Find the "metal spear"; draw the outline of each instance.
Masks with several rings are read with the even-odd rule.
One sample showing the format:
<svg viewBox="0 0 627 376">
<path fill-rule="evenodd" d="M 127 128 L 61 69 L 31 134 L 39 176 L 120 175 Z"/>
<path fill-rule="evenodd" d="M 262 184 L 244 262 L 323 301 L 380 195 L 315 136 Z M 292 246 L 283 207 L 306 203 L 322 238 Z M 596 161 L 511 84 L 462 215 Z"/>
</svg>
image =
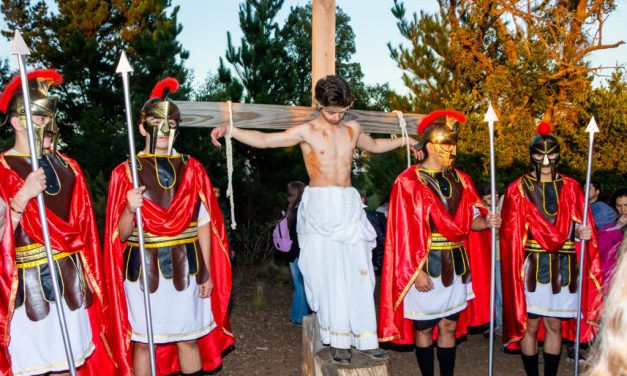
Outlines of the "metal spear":
<svg viewBox="0 0 627 376">
<path fill-rule="evenodd" d="M 496 262 L 496 228 L 491 228 L 491 257 L 490 290 L 490 318 L 489 331 L 490 335 L 489 342 L 489 362 L 488 375 L 493 376 L 494 350 L 494 333 L 495 327 L 494 323 L 495 305 L 495 284 Z M 491 214 L 496 214 L 496 193 L 495 170 L 494 134 L 494 123 L 498 118 L 490 102 L 487 112 L 484 116 L 484 122 L 488 122 L 489 132 L 490 160 L 491 198 Z"/>
<path fill-rule="evenodd" d="M 59 285 L 57 277 L 56 263 L 53 256 L 49 232 L 46 212 L 43 191 L 37 195 L 37 202 L 49 270 L 56 304 L 54 304 L 56 308 L 63 340 L 69 371 L 72 376 L 76 376 L 76 369 L 67 326 Z M 22 90 L 26 120 L 26 124 L 32 169 L 34 171 L 39 169 L 34 138 L 28 82 L 25 60 L 25 56 L 30 55 L 30 51 L 19 31 L 17 29 L 14 34 L 14 38 L 12 43 L 11 54 L 16 55 L 18 61 Z"/>
<path fill-rule="evenodd" d="M 151 375 L 156 376 L 156 367 L 152 320 L 150 300 L 150 296 L 146 271 L 145 249 L 142 214 L 141 208 L 136 208 L 136 225 L 138 234 L 140 255 L 141 259 L 141 271 L 144 299 L 145 316 L 147 327 L 147 333 L 149 348 Z M 129 143 L 132 180 L 133 189 L 139 188 L 139 182 L 137 172 L 136 154 L 133 128 L 131 103 L 130 102 L 129 77 L 129 72 L 134 72 L 129 62 L 123 50 L 115 73 L 120 73 L 122 77 L 123 83 L 127 128 Z"/>
<path fill-rule="evenodd" d="M 585 264 L 585 253 L 586 241 L 582 239 L 580 248 L 579 267 L 577 298 L 576 336 L 575 337 L 575 362 L 574 375 L 579 376 L 580 340 L 582 301 L 582 293 Z M 585 131 L 589 134 L 589 144 L 587 166 L 585 192 L 583 213 L 583 221 L 582 226 L 587 226 L 588 221 L 590 184 L 594 139 L 594 134 L 600 131 L 599 130 L 594 117 L 592 117 Z"/>
</svg>

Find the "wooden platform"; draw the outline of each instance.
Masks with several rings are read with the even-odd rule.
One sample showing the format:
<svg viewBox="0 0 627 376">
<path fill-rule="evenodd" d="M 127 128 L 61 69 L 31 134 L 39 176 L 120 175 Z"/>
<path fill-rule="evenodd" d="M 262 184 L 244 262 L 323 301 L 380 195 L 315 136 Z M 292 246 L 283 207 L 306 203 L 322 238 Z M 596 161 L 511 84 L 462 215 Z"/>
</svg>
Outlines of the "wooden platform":
<svg viewBox="0 0 627 376">
<path fill-rule="evenodd" d="M 389 360 L 385 361 L 375 360 L 352 349 L 352 360 L 350 365 L 340 365 L 334 364 L 331 358 L 329 347 L 323 346 L 320 340 L 319 332 L 319 328 L 316 317 L 312 314 L 303 318 L 303 376 L 390 376 L 390 371 Z"/>
</svg>

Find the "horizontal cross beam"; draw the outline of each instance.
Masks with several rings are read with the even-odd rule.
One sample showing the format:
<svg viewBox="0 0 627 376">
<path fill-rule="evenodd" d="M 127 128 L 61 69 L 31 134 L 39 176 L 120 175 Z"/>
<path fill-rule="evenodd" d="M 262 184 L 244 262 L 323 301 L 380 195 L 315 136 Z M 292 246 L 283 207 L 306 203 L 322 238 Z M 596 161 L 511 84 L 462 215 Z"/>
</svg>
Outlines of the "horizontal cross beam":
<svg viewBox="0 0 627 376">
<path fill-rule="evenodd" d="M 318 111 L 313 107 L 233 103 L 233 123 L 235 127 L 253 129 L 282 130 L 293 126 L 312 121 L 318 116 Z M 200 102 L 176 101 L 182 115 L 181 127 L 190 127 L 211 128 L 229 124 L 229 114 L 228 103 L 222 102 Z M 356 110 L 350 110 L 344 120 L 355 120 L 359 122 L 363 130 L 368 133 L 391 134 L 400 134 L 399 120 L 396 113 Z M 409 134 L 416 134 L 416 124 L 426 115 L 404 113 L 403 116 L 407 124 L 407 130 Z"/>
</svg>

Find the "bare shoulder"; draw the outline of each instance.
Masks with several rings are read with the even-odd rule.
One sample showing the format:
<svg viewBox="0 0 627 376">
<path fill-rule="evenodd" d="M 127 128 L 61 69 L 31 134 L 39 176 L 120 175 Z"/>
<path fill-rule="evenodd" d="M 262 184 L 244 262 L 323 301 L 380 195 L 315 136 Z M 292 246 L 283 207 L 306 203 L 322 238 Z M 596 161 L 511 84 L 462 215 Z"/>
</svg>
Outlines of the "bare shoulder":
<svg viewBox="0 0 627 376">
<path fill-rule="evenodd" d="M 353 130 L 361 132 L 362 129 L 360 124 L 355 120 L 352 120 L 344 122 L 344 125 L 353 129 Z"/>
</svg>

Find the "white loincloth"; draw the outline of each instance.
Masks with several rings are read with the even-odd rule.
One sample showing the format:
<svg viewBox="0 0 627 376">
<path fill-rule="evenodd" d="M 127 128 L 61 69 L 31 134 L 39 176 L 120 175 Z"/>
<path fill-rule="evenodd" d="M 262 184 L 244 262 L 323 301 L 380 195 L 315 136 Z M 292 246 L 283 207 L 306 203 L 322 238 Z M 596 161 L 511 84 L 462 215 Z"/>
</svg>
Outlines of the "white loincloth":
<svg viewBox="0 0 627 376">
<path fill-rule="evenodd" d="M 558 294 L 553 294 L 551 283 L 545 284 L 536 281 L 536 292 L 528 292 L 525 284 L 525 293 L 527 308 L 527 312 L 542 316 L 562 318 L 575 318 L 577 315 L 577 293 L 570 293 L 568 286 L 563 286 Z M 525 270 L 527 270 L 527 260 L 525 260 Z"/>
<path fill-rule="evenodd" d="M 431 278 L 434 287 L 431 291 L 425 292 L 419 292 L 413 284 L 409 289 L 403 300 L 404 312 L 404 317 L 413 320 L 429 320 L 446 317 L 461 311 L 467 307 L 467 301 L 475 298 L 471 282 L 464 284 L 460 276 L 455 275 L 452 286 L 445 287 L 442 283 L 441 277 Z"/>
<path fill-rule="evenodd" d="M 9 345 L 9 351 L 11 358 L 11 368 L 15 376 L 45 374 L 49 372 L 60 372 L 69 370 L 63 339 L 56 308 L 54 302 L 50 302 L 50 311 L 45 319 L 38 321 L 32 321 L 26 316 L 26 303 L 15 310 L 10 325 L 11 338 Z M 72 312 L 63 298 L 62 303 L 75 364 L 77 368 L 84 364 L 86 359 L 93 353 L 95 347 L 92 341 L 92 334 L 89 316 L 84 306 Z"/>
<path fill-rule="evenodd" d="M 322 342 L 333 347 L 347 349 L 352 346 L 362 350 L 377 348 L 376 315 L 373 295 L 375 283 L 371 253 L 376 244 L 376 233 L 366 216 L 359 193 L 352 187 L 348 188 L 334 186 L 330 187 L 306 187 L 298 211 L 297 229 L 300 249 L 299 267 L 302 271 L 308 303 L 317 316 L 320 327 Z"/>
</svg>

